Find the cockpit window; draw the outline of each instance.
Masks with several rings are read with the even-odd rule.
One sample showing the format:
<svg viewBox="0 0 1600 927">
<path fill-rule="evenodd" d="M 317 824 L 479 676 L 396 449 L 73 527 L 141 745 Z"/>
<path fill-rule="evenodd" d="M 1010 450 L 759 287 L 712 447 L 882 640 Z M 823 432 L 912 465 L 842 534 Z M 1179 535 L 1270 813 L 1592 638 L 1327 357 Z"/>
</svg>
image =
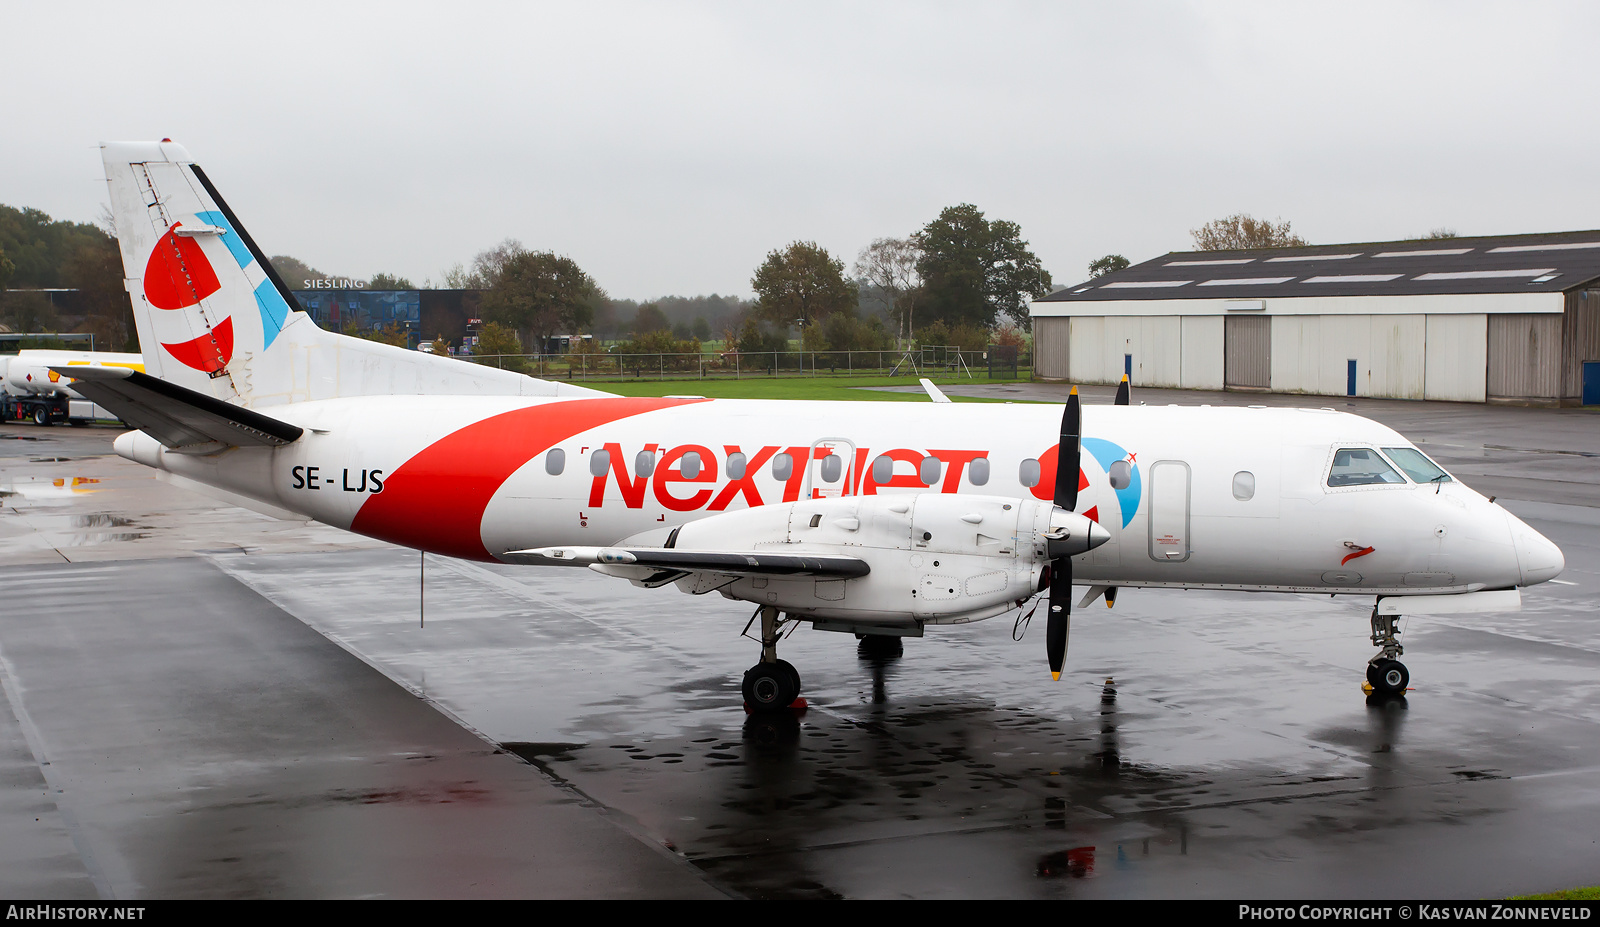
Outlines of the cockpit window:
<svg viewBox="0 0 1600 927">
<path fill-rule="evenodd" d="M 1417 449 L 1408 447 L 1383 448 L 1384 453 L 1414 481 L 1420 484 L 1452 482 L 1452 478 L 1425 455 Z"/>
<path fill-rule="evenodd" d="M 1404 478 L 1372 448 L 1341 448 L 1335 452 L 1333 464 L 1327 479 L 1327 485 L 1331 487 L 1345 487 L 1363 485 L 1404 483 Z"/>
</svg>

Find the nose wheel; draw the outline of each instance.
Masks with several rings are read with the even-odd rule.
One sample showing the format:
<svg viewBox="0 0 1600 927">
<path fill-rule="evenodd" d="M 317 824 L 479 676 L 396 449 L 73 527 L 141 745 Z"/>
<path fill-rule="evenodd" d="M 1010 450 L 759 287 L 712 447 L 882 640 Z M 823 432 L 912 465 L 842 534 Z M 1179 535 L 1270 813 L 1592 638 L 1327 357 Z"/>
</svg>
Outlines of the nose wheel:
<svg viewBox="0 0 1600 927">
<path fill-rule="evenodd" d="M 797 699 L 801 690 L 801 679 L 795 667 L 788 662 L 777 658 L 776 647 L 782 624 L 776 607 L 764 606 L 759 611 L 762 627 L 762 659 L 745 672 L 742 683 L 742 693 L 747 708 L 753 712 L 777 712 L 790 708 Z"/>
<path fill-rule="evenodd" d="M 1367 678 L 1375 693 L 1386 695 L 1401 695 L 1406 692 L 1409 681 L 1409 670 L 1398 660 L 1380 659 L 1368 664 Z"/>
<path fill-rule="evenodd" d="M 1377 695 L 1404 695 L 1409 683 L 1409 672 L 1405 665 L 1395 658 L 1403 654 L 1403 647 L 1398 640 L 1400 615 L 1380 615 L 1376 604 L 1371 617 L 1372 631 L 1371 642 L 1382 649 L 1369 663 L 1367 669 L 1367 681 Z"/>
</svg>

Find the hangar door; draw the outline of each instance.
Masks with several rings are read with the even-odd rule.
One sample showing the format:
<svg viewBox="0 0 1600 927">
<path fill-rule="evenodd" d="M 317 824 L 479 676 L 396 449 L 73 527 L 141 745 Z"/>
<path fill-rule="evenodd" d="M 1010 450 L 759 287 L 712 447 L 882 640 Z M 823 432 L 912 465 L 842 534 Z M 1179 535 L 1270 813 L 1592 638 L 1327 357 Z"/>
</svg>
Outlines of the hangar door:
<svg viewBox="0 0 1600 927">
<path fill-rule="evenodd" d="M 1034 372 L 1038 377 L 1057 379 L 1069 379 L 1070 327 L 1071 317 L 1044 317 L 1034 319 Z"/>
<path fill-rule="evenodd" d="M 1488 318 L 1487 345 L 1487 394 L 1489 398 L 1536 399 L 1554 400 L 1559 398 L 1561 385 L 1561 346 L 1562 316 L 1555 314 L 1490 314 Z"/>
<path fill-rule="evenodd" d="M 1224 388 L 1270 389 L 1271 359 L 1271 317 L 1263 315 L 1229 315 L 1224 320 Z"/>
</svg>

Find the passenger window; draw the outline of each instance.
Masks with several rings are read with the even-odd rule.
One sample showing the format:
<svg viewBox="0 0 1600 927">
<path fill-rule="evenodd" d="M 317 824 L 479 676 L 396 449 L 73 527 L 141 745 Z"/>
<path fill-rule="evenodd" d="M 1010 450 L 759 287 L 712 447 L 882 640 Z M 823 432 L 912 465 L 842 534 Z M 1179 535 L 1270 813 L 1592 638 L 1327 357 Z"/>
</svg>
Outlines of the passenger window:
<svg viewBox="0 0 1600 927">
<path fill-rule="evenodd" d="M 894 460 L 886 455 L 881 455 L 873 461 L 871 472 L 873 482 L 879 485 L 887 485 L 893 477 Z"/>
<path fill-rule="evenodd" d="M 1421 484 L 1451 482 L 1453 479 L 1418 449 L 1406 447 L 1383 448 L 1384 453 L 1414 481 Z"/>
<path fill-rule="evenodd" d="M 727 457 L 726 467 L 729 478 L 735 480 L 742 480 L 746 474 L 747 460 L 746 455 L 741 452 L 733 452 Z"/>
<path fill-rule="evenodd" d="M 1234 475 L 1232 485 L 1232 493 L 1235 499 L 1241 501 L 1248 501 L 1252 499 L 1256 488 L 1256 481 L 1252 472 L 1246 471 L 1239 471 Z"/>
<path fill-rule="evenodd" d="M 1119 460 L 1112 463 L 1108 471 L 1109 479 L 1112 487 L 1117 490 L 1124 489 L 1131 485 L 1131 464 L 1126 460 Z"/>
<path fill-rule="evenodd" d="M 923 458 L 919 470 L 920 479 L 924 485 L 931 486 L 939 481 L 941 472 L 941 461 L 936 457 L 930 455 Z"/>
<path fill-rule="evenodd" d="M 564 449 L 558 448 L 554 448 L 547 453 L 546 458 L 545 469 L 549 475 L 559 475 L 564 471 L 565 457 Z"/>
<path fill-rule="evenodd" d="M 636 455 L 635 466 L 636 475 L 642 477 L 652 476 L 656 460 L 655 452 L 651 450 L 642 450 Z"/>
<path fill-rule="evenodd" d="M 820 470 L 822 480 L 829 483 L 836 482 L 842 477 L 842 458 L 836 454 L 830 454 L 822 459 Z"/>
<path fill-rule="evenodd" d="M 1023 487 L 1031 488 L 1038 485 L 1040 481 L 1040 464 L 1037 459 L 1029 458 L 1022 461 L 1019 470 L 1019 481 Z"/>
<path fill-rule="evenodd" d="M 592 476 L 599 477 L 606 476 L 610 466 L 610 455 L 608 450 L 601 449 L 594 451 L 591 455 L 589 468 Z"/>
<path fill-rule="evenodd" d="M 793 472 L 793 457 L 786 453 L 776 455 L 773 459 L 771 467 L 772 476 L 779 480 L 788 480 Z"/>
<path fill-rule="evenodd" d="M 701 471 L 702 462 L 698 452 L 691 451 L 684 454 L 680 459 L 680 474 L 687 479 L 696 479 Z"/>
<path fill-rule="evenodd" d="M 1327 485 L 1331 487 L 1343 487 L 1363 485 L 1404 483 L 1404 478 L 1372 448 L 1341 448 L 1334 454 L 1334 461 L 1327 480 Z"/>
<path fill-rule="evenodd" d="M 990 474 L 990 464 L 988 458 L 982 457 L 971 460 L 968 468 L 968 475 L 970 483 L 975 486 L 984 486 L 988 482 Z"/>
</svg>

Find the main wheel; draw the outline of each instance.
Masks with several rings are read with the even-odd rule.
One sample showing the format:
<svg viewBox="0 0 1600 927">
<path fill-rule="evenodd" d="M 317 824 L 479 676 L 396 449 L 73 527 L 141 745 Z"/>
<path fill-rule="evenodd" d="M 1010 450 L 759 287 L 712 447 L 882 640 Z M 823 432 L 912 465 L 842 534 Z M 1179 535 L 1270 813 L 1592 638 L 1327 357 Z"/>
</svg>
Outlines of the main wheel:
<svg viewBox="0 0 1600 927">
<path fill-rule="evenodd" d="M 777 663 L 758 663 L 745 672 L 742 689 L 745 702 L 753 712 L 780 711 L 789 707 L 798 696 L 798 675 L 791 666 L 786 669 Z"/>
<path fill-rule="evenodd" d="M 50 424 L 49 415 L 49 410 L 41 406 L 35 408 L 32 415 L 32 419 L 35 424 L 43 426 Z"/>
<path fill-rule="evenodd" d="M 775 664 L 789 675 L 796 696 L 797 698 L 802 689 L 801 679 L 796 668 L 786 660 L 778 659 Z"/>
<path fill-rule="evenodd" d="M 1402 695 L 1406 692 L 1409 681 L 1409 673 L 1404 664 L 1394 660 L 1383 659 L 1368 665 L 1367 677 L 1375 692 L 1388 695 Z"/>
</svg>

